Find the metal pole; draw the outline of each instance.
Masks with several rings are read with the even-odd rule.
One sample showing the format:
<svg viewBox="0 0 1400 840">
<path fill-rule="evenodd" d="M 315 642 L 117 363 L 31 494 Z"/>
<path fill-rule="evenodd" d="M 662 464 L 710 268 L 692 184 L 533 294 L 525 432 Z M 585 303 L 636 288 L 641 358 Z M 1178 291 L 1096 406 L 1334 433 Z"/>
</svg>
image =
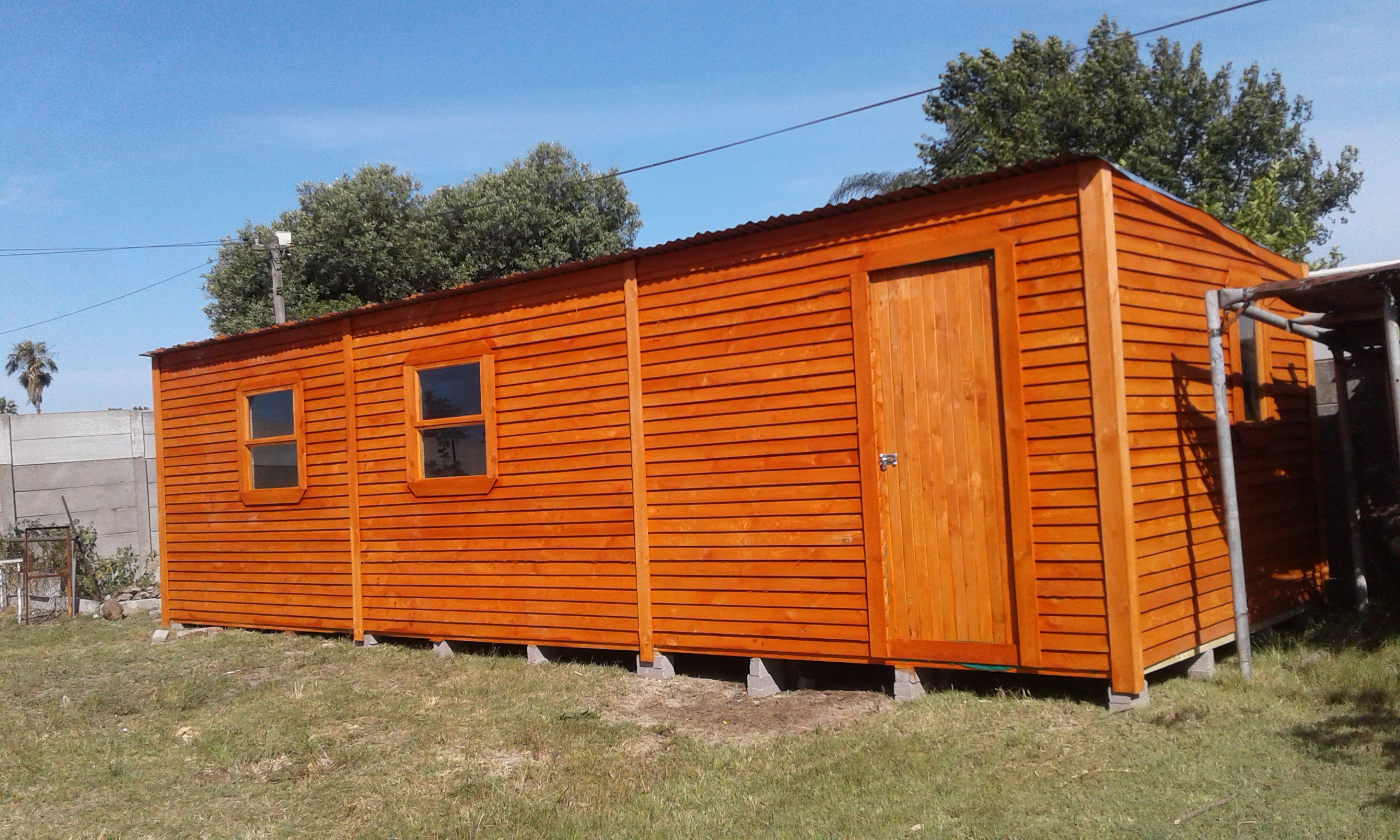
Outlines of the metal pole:
<svg viewBox="0 0 1400 840">
<path fill-rule="evenodd" d="M 1349 391 L 1345 355 L 1341 349 L 1334 347 L 1332 351 L 1337 397 L 1338 435 L 1350 540 L 1357 613 L 1364 617 L 1368 610 L 1368 589 L 1364 571 L 1364 556 L 1360 524 L 1361 512 L 1358 495 L 1349 417 Z"/>
<path fill-rule="evenodd" d="M 78 605 L 77 583 L 78 559 L 73 549 L 73 542 L 76 526 L 65 496 L 61 494 L 60 498 L 63 505 L 68 522 L 69 593 L 69 616 L 76 614 Z"/>
<path fill-rule="evenodd" d="M 1254 305 L 1249 305 L 1240 311 L 1240 314 L 1289 332 L 1294 333 L 1324 344 L 1328 343 L 1330 330 L 1300 323 L 1300 319 L 1288 319 Z"/>
<path fill-rule="evenodd" d="M 1384 308 L 1384 339 L 1388 364 L 1390 405 L 1394 426 L 1394 436 L 1397 456 L 1400 456 L 1400 306 L 1398 306 L 1394 289 L 1387 283 L 1383 288 Z"/>
<path fill-rule="evenodd" d="M 1206 293 L 1205 298 L 1218 450 L 1218 457 L 1225 530 L 1229 554 L 1237 649 L 1241 676 L 1245 679 L 1252 677 L 1252 657 L 1248 603 L 1242 552 L 1238 498 L 1236 485 L 1235 466 L 1228 405 L 1222 323 L 1219 291 L 1213 290 Z"/>
<path fill-rule="evenodd" d="M 281 265 L 283 249 L 277 245 L 273 245 L 270 249 L 272 290 L 272 295 L 275 323 L 281 324 L 286 322 Z"/>
</svg>

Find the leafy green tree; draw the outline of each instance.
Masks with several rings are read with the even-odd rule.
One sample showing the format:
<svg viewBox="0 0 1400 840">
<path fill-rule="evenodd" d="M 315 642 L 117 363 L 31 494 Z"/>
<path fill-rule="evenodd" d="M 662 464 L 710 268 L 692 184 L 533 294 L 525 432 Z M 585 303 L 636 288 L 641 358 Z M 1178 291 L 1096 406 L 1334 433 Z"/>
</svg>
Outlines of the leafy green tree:
<svg viewBox="0 0 1400 840">
<path fill-rule="evenodd" d="M 621 180 L 593 170 L 559 144 L 545 143 L 499 172 L 489 172 L 423 196 L 420 182 L 390 165 L 367 166 L 328 183 L 310 182 L 298 187 L 298 209 L 284 212 L 271 225 L 246 224 L 235 240 L 221 248 L 218 261 L 205 277 L 206 314 L 215 333 L 228 334 L 273 324 L 267 252 L 248 243 L 271 243 L 274 230 L 291 230 L 294 240 L 283 261 L 284 297 L 288 319 L 297 320 L 361 305 L 620 251 L 632 246 L 642 221 Z"/>
<path fill-rule="evenodd" d="M 1335 160 L 1326 162 L 1316 143 L 1304 134 L 1312 105 L 1300 96 L 1290 99 L 1279 74 L 1248 66 L 1234 83 L 1229 64 L 1211 73 L 1204 68 L 1199 42 L 1186 54 L 1178 42 L 1159 38 L 1145 61 L 1136 42 L 1106 17 L 1091 32 L 1084 51 L 1053 36 L 1044 40 L 1023 32 L 1003 58 L 987 48 L 951 61 L 923 106 L 928 119 L 945 128 L 941 137 L 925 136 L 917 146 L 922 168 L 882 176 L 938 180 L 1069 152 L 1097 154 L 1191 202 L 1276 251 L 1300 260 L 1329 241 L 1333 217 L 1343 223 L 1362 180 L 1355 147 L 1346 146 Z M 873 193 L 857 180 L 870 174 L 847 179 L 835 199 Z M 1341 258 L 1335 250 L 1322 261 L 1334 263 Z"/>
<path fill-rule="evenodd" d="M 41 407 L 43 392 L 52 382 L 52 374 L 59 369 L 44 341 L 25 340 L 15 344 L 7 358 L 5 369 L 7 375 L 14 375 L 18 372 L 18 381 L 26 390 L 28 402 L 34 406 L 37 413 L 41 413 Z"/>
<path fill-rule="evenodd" d="M 15 415 L 19 413 L 19 407 L 14 401 L 4 397 L 0 397 L 0 414 L 11 415 Z"/>
</svg>

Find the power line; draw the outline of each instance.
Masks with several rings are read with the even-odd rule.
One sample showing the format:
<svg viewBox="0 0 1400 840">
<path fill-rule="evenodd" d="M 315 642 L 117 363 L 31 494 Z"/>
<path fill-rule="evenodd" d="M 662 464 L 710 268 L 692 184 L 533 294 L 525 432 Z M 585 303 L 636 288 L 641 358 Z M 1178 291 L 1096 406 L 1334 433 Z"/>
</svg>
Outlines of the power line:
<svg viewBox="0 0 1400 840">
<path fill-rule="evenodd" d="M 1182 19 L 1156 27 L 1147 29 L 1140 32 L 1126 32 L 1123 37 L 1137 37 L 1152 34 L 1191 23 L 1221 15 L 1245 8 L 1269 2 L 1271 0 L 1251 0 L 1213 11 Z"/>
<path fill-rule="evenodd" d="M 581 181 L 586 184 L 652 169 L 741 146 L 932 93 L 941 89 L 940 85 L 900 95 L 697 151 L 622 170 L 596 175 Z M 209 240 L 207 241 L 140 245 L 55 248 L 0 248 L 0 257 L 88 253 L 133 250 L 205 247 L 227 244 L 254 245 L 246 242 L 239 243 L 231 240 Z M 101 302 L 17 328 L 0 331 L 1 336 L 62 319 L 101 307 L 184 276 L 213 262 L 206 261 L 176 274 Z M 1135 33 L 1126 31 L 1113 40 L 1119 40 L 1152 34 L 1265 3 L 1272 0 L 1249 0 L 1220 9 L 1170 22 Z M 432 215 L 451 215 L 500 203 L 506 199 L 498 198 L 463 207 L 440 211 Z M 1075 54 L 1091 48 L 1086 45 L 1071 52 Z M 954 142 L 961 144 L 969 138 L 964 137 Z"/>
<path fill-rule="evenodd" d="M 221 244 L 221 240 L 116 246 L 37 247 L 33 248 L 0 248 L 0 258 L 9 257 L 52 255 L 122 251 L 157 249 L 167 249 L 197 247 L 209 247 Z"/>
<path fill-rule="evenodd" d="M 582 180 L 583 185 L 657 168 L 749 144 L 932 93 L 941 89 L 941 84 L 903 94 L 700 150 L 621 170 L 599 174 Z M 0 248 L 0 257 L 52 255 L 150 249 L 198 247 L 210 247 L 225 244 L 251 244 L 228 240 L 207 241 L 119 246 L 36 248 Z M 1137 32 L 1126 31 L 1112 40 L 1120 40 L 1145 36 L 1265 3 L 1272 0 L 1247 0 L 1227 7 L 1181 19 Z M 470 205 L 438 211 L 431 216 L 448 216 L 501 203 L 505 198 L 496 198 Z M 1091 49 L 1089 44 L 1071 51 L 1075 54 Z"/>
<path fill-rule="evenodd" d="M 101 307 L 156 287 L 191 273 L 209 264 L 213 261 L 207 259 L 203 262 L 160 280 L 97 303 L 92 304 L 69 312 L 31 323 L 23 326 L 1 331 L 0 335 L 6 335 L 50 323 Z"/>
</svg>

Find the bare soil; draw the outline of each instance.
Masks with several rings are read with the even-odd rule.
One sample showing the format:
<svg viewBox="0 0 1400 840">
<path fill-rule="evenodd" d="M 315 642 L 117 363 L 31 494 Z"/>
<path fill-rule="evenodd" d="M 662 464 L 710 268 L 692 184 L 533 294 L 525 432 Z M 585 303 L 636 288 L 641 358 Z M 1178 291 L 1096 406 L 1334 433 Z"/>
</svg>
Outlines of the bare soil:
<svg viewBox="0 0 1400 840">
<path fill-rule="evenodd" d="M 756 699 L 749 697 L 744 684 L 718 679 L 678 676 L 664 680 L 635 676 L 624 681 L 625 691 L 613 698 L 601 715 L 606 721 L 635 723 L 661 734 L 682 734 L 717 743 L 749 743 L 783 735 L 840 729 L 891 709 L 895 701 L 881 692 L 866 690 L 789 690 L 768 698 Z"/>
</svg>

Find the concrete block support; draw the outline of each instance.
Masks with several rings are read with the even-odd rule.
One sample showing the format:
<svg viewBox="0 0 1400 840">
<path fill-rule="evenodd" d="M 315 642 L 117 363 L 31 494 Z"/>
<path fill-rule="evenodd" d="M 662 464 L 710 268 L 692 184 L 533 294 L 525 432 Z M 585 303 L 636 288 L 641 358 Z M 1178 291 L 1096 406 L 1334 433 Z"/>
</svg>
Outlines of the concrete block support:
<svg viewBox="0 0 1400 840">
<path fill-rule="evenodd" d="M 750 659 L 750 667 L 747 679 L 747 689 L 750 697 L 761 698 L 777 695 L 789 685 L 790 663 L 783 660 L 756 657 Z"/>
<path fill-rule="evenodd" d="M 1113 712 L 1121 712 L 1148 707 L 1150 703 L 1148 688 L 1144 683 L 1144 690 L 1139 694 L 1116 693 L 1110 685 L 1108 692 L 1108 711 Z"/>
<path fill-rule="evenodd" d="M 1187 676 L 1194 680 L 1213 680 L 1216 675 L 1214 649 L 1205 651 L 1192 660 L 1187 670 Z"/>
<path fill-rule="evenodd" d="M 926 692 L 923 680 L 918 670 L 912 667 L 905 667 L 895 666 L 894 671 L 894 677 L 893 692 L 895 699 L 900 701 L 911 700 L 924 696 Z"/>
<path fill-rule="evenodd" d="M 365 633 L 361 642 L 361 646 L 366 648 L 375 646 L 379 644 L 375 636 L 369 633 Z"/>
<path fill-rule="evenodd" d="M 433 651 L 438 657 L 446 659 L 454 657 L 455 653 L 449 641 L 445 640 L 441 640 L 433 645 Z"/>
<path fill-rule="evenodd" d="M 534 665 L 547 663 L 553 660 L 555 656 L 555 651 L 551 648 L 534 645 L 526 645 L 526 655 L 528 663 Z"/>
<path fill-rule="evenodd" d="M 642 676 L 660 679 L 668 679 L 675 676 L 674 663 L 670 655 L 655 651 L 651 662 L 644 662 L 637 656 L 636 673 Z"/>
</svg>

